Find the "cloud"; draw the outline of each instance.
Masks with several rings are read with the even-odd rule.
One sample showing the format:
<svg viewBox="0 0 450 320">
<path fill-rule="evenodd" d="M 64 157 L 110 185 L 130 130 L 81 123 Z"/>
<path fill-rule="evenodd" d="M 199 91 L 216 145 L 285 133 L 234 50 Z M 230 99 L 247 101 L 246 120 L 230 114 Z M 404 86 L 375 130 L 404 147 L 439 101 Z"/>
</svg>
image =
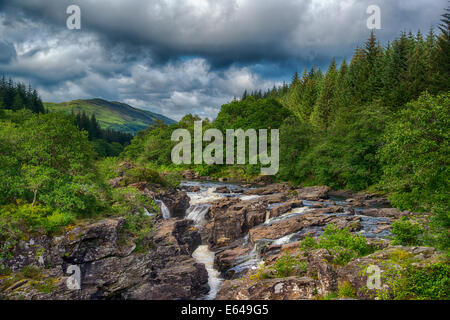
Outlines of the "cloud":
<svg viewBox="0 0 450 320">
<path fill-rule="evenodd" d="M 0 64 L 6 64 L 12 62 L 17 56 L 16 50 L 12 44 L 2 40 L 0 40 Z"/>
<path fill-rule="evenodd" d="M 315 65 L 325 68 L 333 56 L 339 59 L 350 58 L 356 45 L 363 43 L 369 34 L 366 24 L 366 8 L 374 2 L 370 0 L 156 0 L 149 1 L 133 0 L 2 0 L 0 7 L 0 72 L 36 85 L 45 100 L 54 101 L 98 97 L 125 102 L 179 119 L 188 112 L 214 118 L 221 105 L 248 89 L 270 88 L 284 80 L 289 81 L 294 71 Z M 430 1 L 426 0 L 378 0 L 376 4 L 381 8 L 382 30 L 377 31 L 377 37 L 383 42 L 391 40 L 403 30 L 426 31 L 439 22 L 439 16 L 447 5 L 447 0 Z M 66 8 L 74 3 L 81 7 L 82 30 L 66 30 Z"/>
</svg>

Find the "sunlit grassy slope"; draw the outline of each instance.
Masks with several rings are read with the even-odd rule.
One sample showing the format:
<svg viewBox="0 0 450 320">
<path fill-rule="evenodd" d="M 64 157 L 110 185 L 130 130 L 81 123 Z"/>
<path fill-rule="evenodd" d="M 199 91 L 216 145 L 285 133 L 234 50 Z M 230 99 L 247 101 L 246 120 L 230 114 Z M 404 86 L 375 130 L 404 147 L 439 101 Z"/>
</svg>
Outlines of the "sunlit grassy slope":
<svg viewBox="0 0 450 320">
<path fill-rule="evenodd" d="M 106 129 L 108 128 L 134 134 L 152 124 L 154 120 L 159 119 L 168 124 L 176 123 L 175 121 L 162 115 L 148 111 L 135 108 L 123 103 L 106 101 L 102 99 L 93 99 L 89 100 L 76 100 L 69 102 L 57 103 L 45 102 L 44 107 L 50 111 L 61 111 L 67 113 L 84 111 L 90 116 L 94 113 L 102 128 Z"/>
</svg>

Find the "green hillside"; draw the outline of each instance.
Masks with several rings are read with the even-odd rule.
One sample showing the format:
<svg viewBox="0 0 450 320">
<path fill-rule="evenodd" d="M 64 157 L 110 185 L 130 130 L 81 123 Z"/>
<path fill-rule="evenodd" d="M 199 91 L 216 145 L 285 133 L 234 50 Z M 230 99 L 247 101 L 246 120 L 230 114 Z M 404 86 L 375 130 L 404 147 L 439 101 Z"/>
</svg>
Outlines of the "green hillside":
<svg viewBox="0 0 450 320">
<path fill-rule="evenodd" d="M 163 120 L 165 123 L 170 124 L 175 123 L 175 121 L 165 116 L 141 109 L 138 109 L 126 104 L 117 102 L 112 102 L 100 99 L 93 99 L 89 100 L 76 100 L 69 102 L 57 103 L 45 102 L 44 107 L 50 111 L 62 111 L 68 113 L 72 112 L 76 113 L 85 111 L 89 116 L 94 113 L 103 130 L 108 128 L 124 132 L 135 134 L 139 131 L 144 129 L 153 123 L 155 119 Z"/>
</svg>

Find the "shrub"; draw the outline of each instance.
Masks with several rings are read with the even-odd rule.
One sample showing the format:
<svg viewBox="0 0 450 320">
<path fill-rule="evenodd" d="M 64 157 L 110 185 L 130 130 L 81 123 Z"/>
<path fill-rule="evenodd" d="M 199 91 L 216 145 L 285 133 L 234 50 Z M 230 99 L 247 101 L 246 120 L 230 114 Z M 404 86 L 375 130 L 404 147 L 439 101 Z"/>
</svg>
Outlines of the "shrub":
<svg viewBox="0 0 450 320">
<path fill-rule="evenodd" d="M 299 260 L 289 255 L 283 255 L 281 258 L 277 259 L 272 268 L 275 272 L 276 277 L 279 278 L 287 277 L 300 274 L 306 272 L 307 267 L 307 263 Z"/>
<path fill-rule="evenodd" d="M 367 243 L 366 238 L 359 235 L 354 235 L 347 229 L 340 229 L 336 226 L 332 224 L 326 226 L 324 233 L 320 237 L 316 248 L 323 248 L 327 249 L 334 254 L 335 258 L 333 262 L 337 264 L 346 264 L 353 258 L 366 255 L 372 253 L 373 249 Z"/>
<path fill-rule="evenodd" d="M 385 280 L 389 287 L 389 290 L 381 290 L 377 292 L 377 297 L 381 299 L 392 300 L 404 300 L 408 299 L 421 300 L 450 300 L 450 266 L 444 261 L 432 263 L 422 267 L 413 266 L 410 262 L 404 269 L 400 269 L 393 266 L 387 269 L 384 275 Z"/>
<path fill-rule="evenodd" d="M 392 224 L 392 234 L 394 235 L 394 239 L 393 244 L 400 245 L 410 246 L 417 245 L 421 245 L 422 243 L 421 237 L 423 236 L 424 230 L 422 226 L 418 223 L 412 220 L 407 217 L 403 217 L 398 220 Z"/>
<path fill-rule="evenodd" d="M 300 243 L 300 248 L 304 250 L 308 251 L 312 249 L 316 246 L 316 243 L 314 238 L 309 236 L 306 236 Z"/>
</svg>

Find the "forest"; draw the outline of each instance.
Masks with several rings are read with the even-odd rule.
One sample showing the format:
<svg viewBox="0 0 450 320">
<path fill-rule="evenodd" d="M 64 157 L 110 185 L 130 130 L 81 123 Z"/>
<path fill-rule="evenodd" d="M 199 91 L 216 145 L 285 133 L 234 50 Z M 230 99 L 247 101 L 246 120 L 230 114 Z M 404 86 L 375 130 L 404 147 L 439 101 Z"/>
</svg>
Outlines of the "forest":
<svg viewBox="0 0 450 320">
<path fill-rule="evenodd" d="M 395 207 L 420 213 L 432 213 L 432 218 L 420 227 L 420 236 L 414 244 L 433 246 L 448 253 L 450 246 L 450 166 L 449 130 L 450 126 L 450 14 L 449 10 L 443 15 L 439 33 L 402 33 L 390 43 L 381 46 L 373 31 L 363 46 L 356 48 L 351 60 L 338 63 L 333 59 L 325 71 L 317 67 L 294 73 L 291 81 L 267 91 L 245 91 L 242 97 L 222 106 L 216 120 L 203 119 L 203 129 L 217 128 L 223 132 L 227 129 L 280 129 L 280 172 L 272 179 L 304 186 L 326 185 L 336 190 L 366 191 L 386 195 Z M 190 113 L 176 124 L 168 125 L 159 120 L 135 136 L 114 131 L 101 129 L 94 115 L 47 112 L 36 90 L 3 77 L 0 83 L 0 264 L 11 247 L 18 243 L 25 231 L 52 233 L 76 221 L 97 216 L 127 216 L 127 229 L 142 240 L 152 226 L 149 217 L 132 214 L 141 202 L 152 202 L 150 206 L 158 210 L 152 201 L 131 190 L 112 189 L 106 182 L 113 177 L 119 163 L 126 160 L 137 165 L 130 179 L 137 183 L 143 179 L 163 185 L 176 184 L 167 173 L 191 169 L 203 176 L 218 177 L 236 177 L 249 180 L 259 175 L 259 165 L 173 165 L 170 152 L 175 144 L 170 137 L 174 129 L 183 128 L 193 132 L 194 122 L 202 119 Z"/>
<path fill-rule="evenodd" d="M 420 31 L 415 34 L 402 32 L 399 37 L 382 47 L 373 31 L 363 46 L 357 48 L 350 62 L 344 61 L 338 66 L 334 59 L 325 72 L 315 66 L 301 75 L 296 71 L 291 82 L 264 92 L 258 90 L 251 92 L 245 91 L 242 97 L 222 106 L 218 116 L 214 121 L 203 119 L 203 129 L 216 128 L 224 133 L 226 129 L 244 129 L 280 128 L 280 171 L 274 179 L 304 185 L 327 185 L 335 189 L 376 191 L 388 195 L 393 205 L 403 210 L 411 210 L 419 212 L 434 212 L 433 224 L 438 230 L 440 244 L 448 249 L 450 220 L 449 211 L 449 187 L 450 69 L 450 14 L 443 15 L 440 33 L 436 34 L 431 30 L 425 35 Z M 184 128 L 193 131 L 193 122 L 201 119 L 194 115 L 187 115 L 177 124 L 168 126 L 160 122 L 139 133 L 123 153 L 122 157 L 163 170 L 174 170 L 170 156 L 174 142 L 170 141 L 171 132 L 177 128 Z M 213 177 L 236 176 L 253 177 L 260 171 L 259 165 L 194 165 L 189 166 L 204 176 L 208 175 Z"/>
</svg>

